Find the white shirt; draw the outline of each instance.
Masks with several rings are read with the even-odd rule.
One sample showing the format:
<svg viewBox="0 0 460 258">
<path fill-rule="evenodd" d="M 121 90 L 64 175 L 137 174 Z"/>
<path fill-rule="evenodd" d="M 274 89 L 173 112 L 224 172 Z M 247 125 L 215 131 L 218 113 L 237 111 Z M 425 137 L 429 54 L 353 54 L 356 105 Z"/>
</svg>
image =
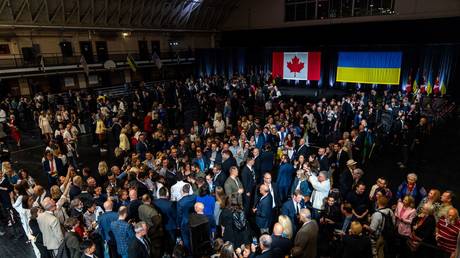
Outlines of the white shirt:
<svg viewBox="0 0 460 258">
<path fill-rule="evenodd" d="M 272 184 L 269 185 L 269 190 L 272 197 L 272 208 L 275 208 L 276 207 L 275 198 L 274 192 L 272 186 Z"/>
<path fill-rule="evenodd" d="M 179 181 L 171 187 L 171 201 L 180 201 L 181 198 L 182 200 L 182 189 L 184 185 L 189 184 L 182 180 L 180 181 Z"/>
<path fill-rule="evenodd" d="M 330 189 L 330 182 L 328 179 L 322 182 L 319 182 L 316 176 L 312 175 L 313 176 L 310 176 L 309 180 L 312 185 L 313 189 L 314 189 L 312 195 L 312 204 L 313 208 L 318 209 L 322 209 L 323 203 L 324 203 L 324 199 L 328 196 Z"/>
</svg>

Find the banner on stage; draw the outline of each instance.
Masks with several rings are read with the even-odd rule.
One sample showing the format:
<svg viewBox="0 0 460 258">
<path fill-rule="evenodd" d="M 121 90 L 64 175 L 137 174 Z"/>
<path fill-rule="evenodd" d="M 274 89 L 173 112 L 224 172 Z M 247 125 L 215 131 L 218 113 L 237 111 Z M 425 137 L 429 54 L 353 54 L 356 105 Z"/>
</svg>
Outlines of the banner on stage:
<svg viewBox="0 0 460 258">
<path fill-rule="evenodd" d="M 337 73 L 336 82 L 348 82 L 374 84 L 383 84 L 398 85 L 400 80 L 402 52 L 338 52 L 338 59 Z"/>
<path fill-rule="evenodd" d="M 274 77 L 280 77 L 284 79 L 301 80 L 320 80 L 320 74 L 321 52 L 274 52 L 272 60 L 272 73 Z"/>
</svg>

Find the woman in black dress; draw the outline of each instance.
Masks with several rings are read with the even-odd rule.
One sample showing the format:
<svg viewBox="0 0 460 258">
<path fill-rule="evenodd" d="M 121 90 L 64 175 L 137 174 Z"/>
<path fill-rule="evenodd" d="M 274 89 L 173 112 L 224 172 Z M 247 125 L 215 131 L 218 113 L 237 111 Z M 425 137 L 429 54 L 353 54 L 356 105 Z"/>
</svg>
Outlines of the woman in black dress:
<svg viewBox="0 0 460 258">
<path fill-rule="evenodd" d="M 224 241 L 230 241 L 235 246 L 240 246 L 243 244 L 250 243 L 250 232 L 248 228 L 248 222 L 243 210 L 242 204 L 238 200 L 238 193 L 233 193 L 230 197 L 230 201 L 228 206 L 223 209 L 220 216 L 220 221 L 222 229 Z"/>
</svg>

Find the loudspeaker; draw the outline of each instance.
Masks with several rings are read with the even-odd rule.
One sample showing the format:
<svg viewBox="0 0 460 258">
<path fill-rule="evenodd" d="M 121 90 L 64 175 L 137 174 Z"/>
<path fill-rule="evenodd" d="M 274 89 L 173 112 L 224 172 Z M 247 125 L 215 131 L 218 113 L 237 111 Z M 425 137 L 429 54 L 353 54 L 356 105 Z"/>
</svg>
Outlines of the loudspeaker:
<svg viewBox="0 0 460 258">
<path fill-rule="evenodd" d="M 23 47 L 22 49 L 22 53 L 24 61 L 29 62 L 33 62 L 35 58 L 35 53 L 33 48 L 31 47 Z"/>
<path fill-rule="evenodd" d="M 59 43 L 61 50 L 62 56 L 65 57 L 71 57 L 73 56 L 73 52 L 71 42 L 65 41 Z"/>
</svg>

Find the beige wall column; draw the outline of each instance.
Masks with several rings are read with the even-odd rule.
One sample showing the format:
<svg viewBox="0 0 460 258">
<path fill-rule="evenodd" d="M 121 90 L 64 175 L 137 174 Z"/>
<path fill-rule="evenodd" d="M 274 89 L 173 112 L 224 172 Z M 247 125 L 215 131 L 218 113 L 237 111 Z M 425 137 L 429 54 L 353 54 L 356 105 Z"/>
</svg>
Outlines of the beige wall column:
<svg viewBox="0 0 460 258">
<path fill-rule="evenodd" d="M 87 88 L 87 84 L 86 77 L 84 73 L 79 73 L 78 76 L 78 84 L 80 89 Z"/>
<path fill-rule="evenodd" d="M 21 79 L 18 79 L 18 82 L 21 96 L 27 96 L 31 94 L 30 87 L 27 79 L 23 78 L 19 78 Z"/>
</svg>

